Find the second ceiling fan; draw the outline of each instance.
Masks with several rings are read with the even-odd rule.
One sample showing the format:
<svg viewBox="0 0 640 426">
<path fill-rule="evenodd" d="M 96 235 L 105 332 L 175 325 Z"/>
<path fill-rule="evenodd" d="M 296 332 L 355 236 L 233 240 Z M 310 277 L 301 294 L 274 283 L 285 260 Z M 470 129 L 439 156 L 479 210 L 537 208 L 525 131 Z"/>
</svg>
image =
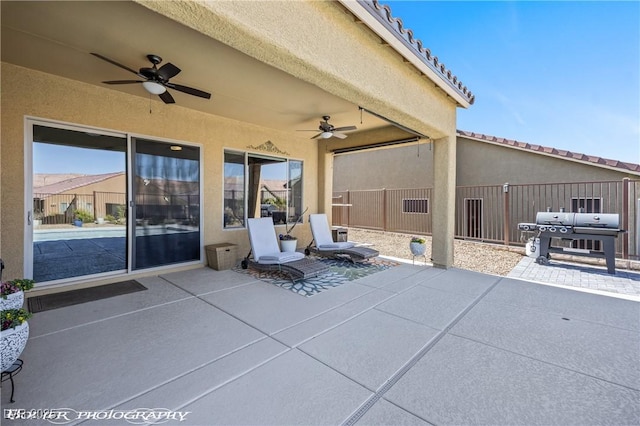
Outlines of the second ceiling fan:
<svg viewBox="0 0 640 426">
<path fill-rule="evenodd" d="M 347 135 L 341 132 L 355 130 L 358 128 L 352 125 L 350 126 L 336 127 L 329 123 L 330 116 L 327 115 L 322 117 L 324 121 L 320 121 L 319 130 L 321 132 L 311 137 L 311 139 L 327 139 L 333 137 L 341 139 L 345 139 Z M 299 130 L 302 131 L 318 131 L 316 130 Z"/>
</svg>

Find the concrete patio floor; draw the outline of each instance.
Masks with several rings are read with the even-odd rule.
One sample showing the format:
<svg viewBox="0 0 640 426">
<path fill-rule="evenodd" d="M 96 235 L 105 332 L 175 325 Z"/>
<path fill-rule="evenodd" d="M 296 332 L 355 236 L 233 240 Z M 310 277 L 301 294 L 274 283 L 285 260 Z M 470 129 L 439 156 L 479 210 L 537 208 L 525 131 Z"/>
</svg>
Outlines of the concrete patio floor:
<svg viewBox="0 0 640 426">
<path fill-rule="evenodd" d="M 188 413 L 183 421 L 173 420 L 162 424 L 201 425 L 377 425 L 418 424 L 565 425 L 640 425 L 640 303 L 632 301 L 456 269 L 445 270 L 403 264 L 306 298 L 240 273 L 203 268 L 138 280 L 149 290 L 35 314 L 30 322 L 31 336 L 22 357 L 25 369 L 16 376 L 16 403 L 9 404 L 9 385 L 5 381 L 2 394 L 3 424 L 52 424 L 46 420 L 7 420 L 7 409 L 69 408 L 70 418 L 82 411 L 129 410 L 158 407 Z M 87 420 L 83 424 L 132 424 L 124 420 Z"/>
</svg>

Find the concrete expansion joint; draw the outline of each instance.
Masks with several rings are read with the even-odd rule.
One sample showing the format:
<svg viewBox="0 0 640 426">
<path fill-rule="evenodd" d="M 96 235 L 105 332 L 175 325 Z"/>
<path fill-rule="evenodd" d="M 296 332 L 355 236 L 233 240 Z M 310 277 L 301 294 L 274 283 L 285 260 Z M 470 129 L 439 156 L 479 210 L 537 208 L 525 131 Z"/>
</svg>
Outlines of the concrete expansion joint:
<svg viewBox="0 0 640 426">
<path fill-rule="evenodd" d="M 376 402 L 382 398 L 386 392 L 390 389 L 412 368 L 445 336 L 448 334 L 449 330 L 453 327 L 491 291 L 498 285 L 502 279 L 499 279 L 488 288 L 462 311 L 457 315 L 435 336 L 428 342 L 404 365 L 393 375 L 369 398 L 348 418 L 342 424 L 342 426 L 354 426 L 366 413 L 370 409 L 374 406 Z"/>
</svg>

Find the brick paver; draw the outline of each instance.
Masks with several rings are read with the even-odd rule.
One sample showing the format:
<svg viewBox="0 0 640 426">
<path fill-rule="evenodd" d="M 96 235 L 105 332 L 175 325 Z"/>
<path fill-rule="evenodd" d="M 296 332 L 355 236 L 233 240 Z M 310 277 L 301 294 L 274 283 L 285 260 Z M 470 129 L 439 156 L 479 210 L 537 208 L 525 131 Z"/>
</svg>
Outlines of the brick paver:
<svg viewBox="0 0 640 426">
<path fill-rule="evenodd" d="M 507 276 L 512 278 L 516 278 L 546 283 L 599 291 L 611 292 L 631 296 L 640 296 L 640 273 L 623 270 L 617 270 L 615 275 L 608 274 L 605 268 L 575 264 L 551 260 L 548 265 L 538 265 L 533 258 L 524 256 Z"/>
</svg>

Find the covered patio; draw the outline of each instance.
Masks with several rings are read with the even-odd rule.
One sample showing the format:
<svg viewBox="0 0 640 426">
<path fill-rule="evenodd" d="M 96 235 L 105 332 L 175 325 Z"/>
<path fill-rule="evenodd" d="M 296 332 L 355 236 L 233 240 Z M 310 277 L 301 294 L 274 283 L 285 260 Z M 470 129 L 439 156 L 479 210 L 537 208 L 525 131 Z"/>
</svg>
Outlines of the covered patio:
<svg viewBox="0 0 640 426">
<path fill-rule="evenodd" d="M 419 424 L 570 425 L 637 424 L 640 417 L 639 303 L 632 301 L 456 269 L 443 269 L 402 264 L 306 298 L 238 272 L 203 268 L 139 279 L 148 290 L 35 314 L 31 322 L 31 337 L 22 356 L 26 366 L 16 377 L 16 403 L 9 404 L 8 384 L 3 385 L 2 402 L 6 424 L 51 424 L 48 420 L 8 421 L 6 409 L 61 408 L 72 424 L 127 424 L 122 413 L 157 412 L 178 416 L 164 424 L 203 425 Z"/>
<path fill-rule="evenodd" d="M 116 272 L 105 269 L 94 275 L 72 276 L 37 284 L 38 291 L 77 285 L 98 285 L 129 277 L 157 274 L 151 267 L 172 271 L 204 265 L 205 245 L 225 243 L 237 244 L 239 256 L 249 251 L 244 220 L 262 214 L 257 192 L 269 166 L 280 165 L 287 169 L 276 178 L 288 182 L 289 193 L 280 205 L 290 222 L 303 212 L 332 214 L 332 159 L 336 152 L 406 143 L 430 144 L 435 188 L 432 199 L 434 264 L 445 269 L 453 264 L 453 222 L 455 174 L 456 109 L 471 107 L 475 98 L 471 91 L 379 1 L 213 2 L 195 0 L 168 2 L 138 0 L 113 2 L 2 2 L 2 166 L 1 251 L 9 276 L 33 276 L 33 224 L 45 201 L 33 197 L 39 146 L 91 149 L 98 164 L 103 154 L 117 153 L 122 160 L 115 172 L 126 174 L 126 185 L 117 191 L 128 195 L 125 204 L 85 208 L 108 212 L 120 207 L 119 219 L 127 218 L 126 266 Z M 148 219 L 161 226 L 168 217 L 153 217 L 177 212 L 193 229 L 194 236 L 188 259 L 146 264 L 142 228 Z M 180 166 L 182 181 L 168 167 L 176 158 L 195 167 Z M 309 241 L 310 233 L 307 222 L 295 229 L 295 237 Z M 179 189 L 189 186 L 189 205 L 181 206 Z M 72 173 L 79 160 L 69 159 L 63 172 Z M 47 201 L 47 208 L 57 211 L 69 207 Z M 286 227 L 277 223 L 279 234 Z M 54 159 L 41 154 L 46 162 Z"/>
<path fill-rule="evenodd" d="M 2 2 L 2 132 L 0 234 L 0 256 L 5 260 L 8 279 L 33 273 L 33 148 L 35 127 L 63 129 L 85 138 L 99 138 L 101 154 L 116 140 L 129 173 L 138 154 L 155 155 L 174 146 L 193 153 L 195 198 L 189 218 L 199 243 L 190 261 L 135 268 L 136 208 L 145 206 L 131 195 L 136 188 L 171 180 L 154 176 L 127 176 L 127 245 L 125 269 L 36 286 L 33 296 L 125 280 L 139 280 L 148 290 L 42 312 L 29 319 L 31 335 L 22 356 L 26 366 L 15 378 L 16 392 L 13 405 L 3 382 L 2 403 L 3 413 L 5 424 L 52 424 L 48 419 L 10 420 L 8 416 L 55 408 L 71 424 L 124 424 L 123 412 L 164 413 L 178 411 L 186 416 L 163 424 L 203 425 L 224 424 L 284 425 L 325 424 L 638 424 L 639 412 L 638 303 L 452 268 L 455 200 L 456 110 L 473 104 L 472 93 L 378 1 L 136 1 L 106 2 Z M 263 159 L 296 166 L 295 186 L 301 189 L 294 208 L 330 214 L 332 206 L 332 163 L 335 152 L 413 142 L 430 143 L 433 160 L 433 263 L 436 268 L 402 264 L 305 297 L 247 274 L 203 268 L 205 246 L 223 242 L 238 245 L 238 257 L 250 251 L 244 220 L 260 213 L 253 189 L 261 175 L 250 171 Z M 144 55 L 159 55 L 183 70 L 172 82 L 212 93 L 210 101 L 169 88 L 177 103 L 169 105 L 137 84 L 106 84 L 134 76 L 90 53 L 97 53 L 132 68 L 150 66 Z M 356 125 L 346 138 L 311 138 L 325 114 L 338 127 Z M 253 182 L 242 185 L 246 200 L 227 210 L 226 184 L 237 176 Z M 301 240 L 311 240 L 307 220 L 293 232 Z M 228 164 L 244 167 L 236 176 L 225 174 Z M 133 151 L 135 143 L 150 150 Z"/>
</svg>

